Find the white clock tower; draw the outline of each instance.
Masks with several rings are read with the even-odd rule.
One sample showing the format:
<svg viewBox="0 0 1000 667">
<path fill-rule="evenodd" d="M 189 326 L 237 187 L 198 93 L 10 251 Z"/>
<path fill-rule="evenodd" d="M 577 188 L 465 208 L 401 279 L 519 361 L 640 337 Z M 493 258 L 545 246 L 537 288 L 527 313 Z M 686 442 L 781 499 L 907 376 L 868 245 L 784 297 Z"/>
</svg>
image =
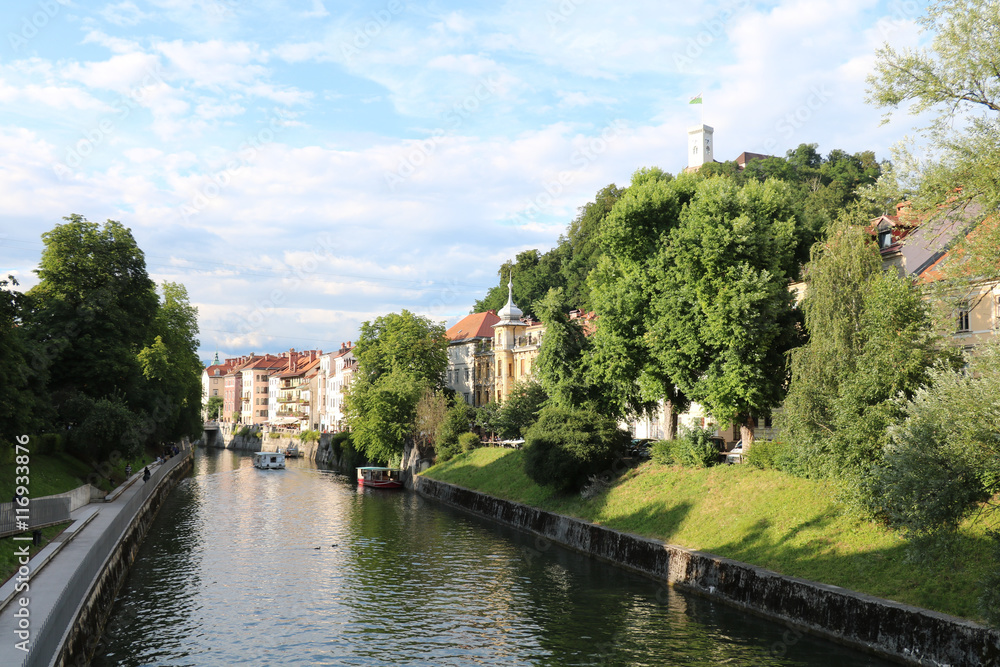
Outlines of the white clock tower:
<svg viewBox="0 0 1000 667">
<path fill-rule="evenodd" d="M 713 162 L 713 138 L 714 128 L 706 125 L 694 126 L 688 130 L 689 138 L 688 145 L 689 169 L 696 169 L 708 162 Z"/>
</svg>

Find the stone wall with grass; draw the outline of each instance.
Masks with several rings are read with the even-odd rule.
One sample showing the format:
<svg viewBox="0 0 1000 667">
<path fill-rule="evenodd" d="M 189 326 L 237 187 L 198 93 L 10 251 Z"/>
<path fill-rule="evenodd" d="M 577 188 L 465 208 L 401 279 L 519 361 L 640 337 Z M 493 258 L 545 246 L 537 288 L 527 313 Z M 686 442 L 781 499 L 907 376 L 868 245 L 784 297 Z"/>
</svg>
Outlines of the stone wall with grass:
<svg viewBox="0 0 1000 667">
<path fill-rule="evenodd" d="M 816 634 L 907 664 L 948 665 L 1000 665 L 1000 632 L 951 616 L 815 582 L 784 576 L 758 567 L 705 553 L 618 531 L 584 521 L 494 497 L 418 475 L 414 487 L 422 495 L 526 531 L 697 594 L 708 596 L 757 614 L 764 615 Z"/>
</svg>

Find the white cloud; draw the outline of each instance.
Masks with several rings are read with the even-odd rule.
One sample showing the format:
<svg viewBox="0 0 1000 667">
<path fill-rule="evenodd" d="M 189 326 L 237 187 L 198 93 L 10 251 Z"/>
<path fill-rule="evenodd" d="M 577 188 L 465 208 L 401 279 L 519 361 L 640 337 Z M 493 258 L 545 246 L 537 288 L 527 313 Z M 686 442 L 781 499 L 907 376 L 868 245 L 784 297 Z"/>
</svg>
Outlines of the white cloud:
<svg viewBox="0 0 1000 667">
<path fill-rule="evenodd" d="M 151 17 L 143 12 L 132 2 L 127 1 L 112 5 L 106 6 L 100 13 L 103 18 L 107 21 L 121 27 L 131 27 Z"/>
</svg>

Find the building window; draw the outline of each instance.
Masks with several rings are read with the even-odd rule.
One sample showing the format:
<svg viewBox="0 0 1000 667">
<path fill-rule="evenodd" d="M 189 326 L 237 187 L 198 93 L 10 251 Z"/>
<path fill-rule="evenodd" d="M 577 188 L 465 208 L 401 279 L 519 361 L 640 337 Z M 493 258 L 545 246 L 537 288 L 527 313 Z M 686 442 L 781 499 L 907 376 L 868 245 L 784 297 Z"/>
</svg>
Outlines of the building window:
<svg viewBox="0 0 1000 667">
<path fill-rule="evenodd" d="M 968 303 L 963 303 L 959 305 L 957 313 L 957 332 L 967 332 L 970 330 L 969 311 L 969 307 Z"/>
<path fill-rule="evenodd" d="M 217 389 L 213 389 L 213 396 L 218 396 L 218 391 Z"/>
<path fill-rule="evenodd" d="M 887 248 L 892 245 L 893 242 L 891 229 L 887 229 L 879 232 L 879 246 L 883 249 Z"/>
</svg>

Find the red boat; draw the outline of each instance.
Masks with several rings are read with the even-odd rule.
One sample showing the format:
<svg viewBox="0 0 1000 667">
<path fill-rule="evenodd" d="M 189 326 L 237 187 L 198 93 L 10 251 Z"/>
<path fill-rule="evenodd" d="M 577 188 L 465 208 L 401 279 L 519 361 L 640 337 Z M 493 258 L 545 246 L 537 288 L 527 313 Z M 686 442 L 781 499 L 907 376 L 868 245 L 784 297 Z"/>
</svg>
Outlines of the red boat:
<svg viewBox="0 0 1000 667">
<path fill-rule="evenodd" d="M 368 467 L 357 467 L 357 473 L 359 486 L 390 489 L 403 488 L 403 483 L 401 479 L 402 470 L 383 467 L 366 466 Z"/>
</svg>

